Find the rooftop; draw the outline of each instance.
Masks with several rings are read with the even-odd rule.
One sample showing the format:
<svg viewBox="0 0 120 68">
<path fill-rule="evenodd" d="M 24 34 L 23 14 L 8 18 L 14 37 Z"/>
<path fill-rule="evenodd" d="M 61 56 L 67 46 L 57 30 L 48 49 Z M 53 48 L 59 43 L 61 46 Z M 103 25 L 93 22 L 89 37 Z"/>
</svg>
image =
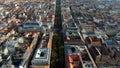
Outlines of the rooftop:
<svg viewBox="0 0 120 68">
<path fill-rule="evenodd" d="M 78 55 L 68 55 L 67 58 L 67 68 L 75 68 L 73 67 L 79 68 L 80 66 L 80 59 Z"/>
<path fill-rule="evenodd" d="M 49 56 L 50 52 L 49 54 L 49 49 L 45 48 L 40 48 L 38 49 L 37 49 L 33 59 L 32 60 L 32 65 L 41 66 L 48 65 L 49 61 Z"/>
</svg>

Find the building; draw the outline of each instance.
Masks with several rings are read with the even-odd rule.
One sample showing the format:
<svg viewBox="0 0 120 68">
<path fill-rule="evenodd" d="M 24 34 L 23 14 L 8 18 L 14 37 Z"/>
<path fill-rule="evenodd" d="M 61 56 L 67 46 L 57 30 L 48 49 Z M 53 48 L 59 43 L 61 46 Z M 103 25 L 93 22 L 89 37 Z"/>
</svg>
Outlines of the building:
<svg viewBox="0 0 120 68">
<path fill-rule="evenodd" d="M 67 68 L 80 68 L 80 62 L 81 64 L 80 59 L 78 55 L 68 55 L 67 58 Z"/>
<path fill-rule="evenodd" d="M 68 31 L 66 33 L 65 40 L 64 44 L 69 45 L 82 45 L 83 43 L 83 41 L 81 37 L 80 33 L 75 31 L 76 32 Z"/>
<path fill-rule="evenodd" d="M 90 44 L 94 46 L 100 46 L 101 44 L 101 39 L 96 37 L 97 36 L 88 36 L 90 37 L 86 37 L 86 41 Z"/>
<path fill-rule="evenodd" d="M 4 54 L 7 55 L 8 54 L 8 50 L 7 47 L 1 46 L 0 47 L 0 54 Z"/>
<path fill-rule="evenodd" d="M 6 27 L 7 27 L 7 25 L 0 22 L 0 30 L 1 30 Z"/>
<path fill-rule="evenodd" d="M 35 54 L 33 58 L 31 64 L 32 62 L 32 67 L 33 67 L 36 66 L 34 67 L 39 66 L 44 66 L 49 65 L 49 59 L 50 61 L 49 54 L 50 56 L 49 49 L 45 48 L 40 48 L 38 49 L 37 49 Z"/>
<path fill-rule="evenodd" d="M 116 39 L 117 43 L 120 44 L 120 31 L 118 34 L 117 32 Z"/>
<path fill-rule="evenodd" d="M 21 33 L 22 30 L 23 32 L 26 31 L 31 32 L 29 31 L 33 32 L 45 30 L 43 29 L 42 29 L 41 25 L 43 25 L 36 21 L 26 21 L 28 22 L 23 22 L 20 28 L 18 29 Z"/>
</svg>

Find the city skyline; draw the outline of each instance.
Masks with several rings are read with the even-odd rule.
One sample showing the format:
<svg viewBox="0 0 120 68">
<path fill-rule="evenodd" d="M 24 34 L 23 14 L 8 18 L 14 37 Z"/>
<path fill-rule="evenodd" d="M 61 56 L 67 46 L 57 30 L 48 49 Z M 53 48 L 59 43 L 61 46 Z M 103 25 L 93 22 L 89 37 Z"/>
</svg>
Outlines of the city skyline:
<svg viewBox="0 0 120 68">
<path fill-rule="evenodd" d="M 120 66 L 120 6 L 120 0 L 0 0 L 0 68 L 119 68 Z"/>
</svg>

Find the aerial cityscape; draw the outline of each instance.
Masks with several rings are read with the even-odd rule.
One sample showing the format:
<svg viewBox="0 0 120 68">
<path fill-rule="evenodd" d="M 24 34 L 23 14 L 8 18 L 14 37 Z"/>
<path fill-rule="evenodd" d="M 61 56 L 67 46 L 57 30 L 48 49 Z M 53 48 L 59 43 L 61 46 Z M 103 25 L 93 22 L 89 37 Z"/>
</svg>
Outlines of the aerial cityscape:
<svg viewBox="0 0 120 68">
<path fill-rule="evenodd" d="M 0 0 L 0 68 L 120 68 L 120 0 Z"/>
</svg>

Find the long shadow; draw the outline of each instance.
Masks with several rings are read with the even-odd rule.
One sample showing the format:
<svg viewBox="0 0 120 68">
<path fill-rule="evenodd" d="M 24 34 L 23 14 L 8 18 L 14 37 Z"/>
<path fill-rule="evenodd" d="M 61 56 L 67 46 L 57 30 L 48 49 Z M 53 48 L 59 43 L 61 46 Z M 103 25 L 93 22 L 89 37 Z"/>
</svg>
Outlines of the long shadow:
<svg viewBox="0 0 120 68">
<path fill-rule="evenodd" d="M 53 37 L 53 39 L 52 53 L 53 55 L 54 53 L 53 52 L 56 52 L 56 56 L 55 59 L 51 58 L 51 61 L 54 61 L 54 63 L 51 63 L 50 67 L 51 65 L 51 68 L 65 68 L 65 64 L 64 66 L 65 62 L 64 57 L 64 48 L 63 39 L 62 26 L 62 22 L 61 9 L 61 0 L 56 0 L 56 4 L 55 17 L 55 22 L 54 26 L 55 32 L 53 33 L 58 35 L 56 36 Z"/>
</svg>

